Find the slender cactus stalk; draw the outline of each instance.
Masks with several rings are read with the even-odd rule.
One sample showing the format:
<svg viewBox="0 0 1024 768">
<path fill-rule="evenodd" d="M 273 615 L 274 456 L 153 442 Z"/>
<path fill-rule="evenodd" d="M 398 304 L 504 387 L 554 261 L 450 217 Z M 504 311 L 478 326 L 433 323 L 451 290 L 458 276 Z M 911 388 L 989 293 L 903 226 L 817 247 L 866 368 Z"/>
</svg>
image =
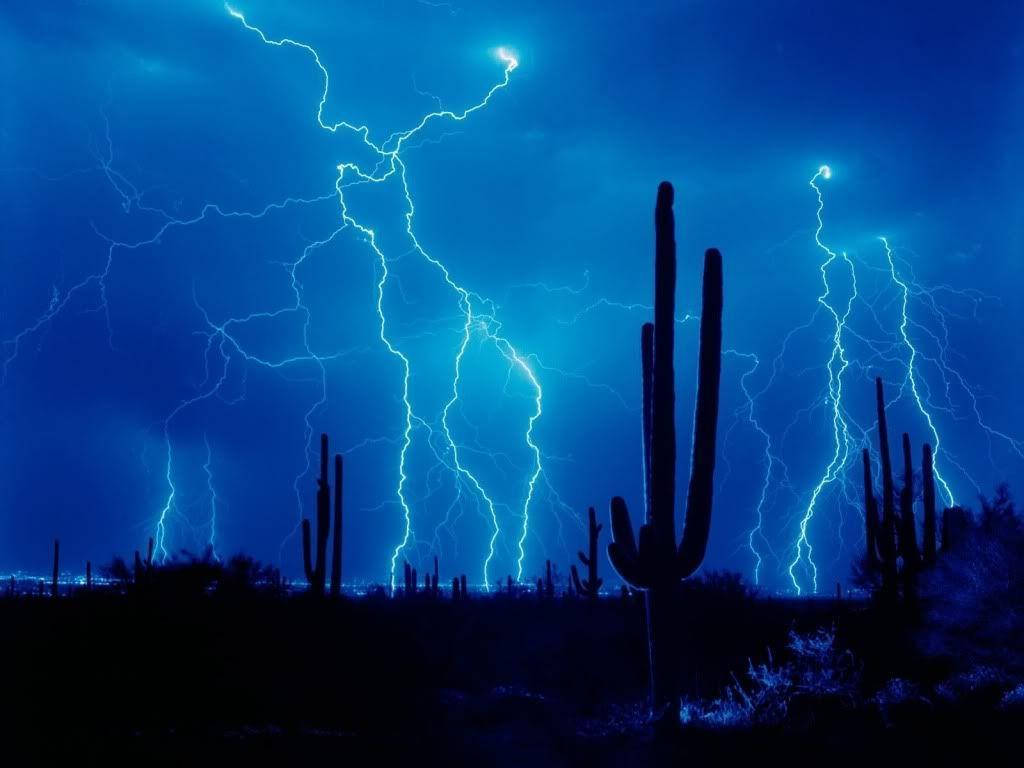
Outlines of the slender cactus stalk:
<svg viewBox="0 0 1024 768">
<path fill-rule="evenodd" d="M 936 503 L 933 456 L 931 445 L 924 443 L 922 453 L 922 491 L 924 516 L 923 521 L 923 559 L 926 566 L 933 566 L 937 559 L 936 522 Z"/>
<path fill-rule="evenodd" d="M 870 456 L 868 449 L 864 449 L 862 455 L 864 475 L 865 519 L 867 566 L 873 573 L 879 568 L 878 544 L 879 524 L 877 499 L 874 494 Z"/>
<path fill-rule="evenodd" d="M 902 435 L 902 444 L 904 460 L 904 483 L 900 495 L 900 519 L 899 548 L 902 561 L 903 598 L 911 604 L 915 600 L 917 575 L 920 569 L 920 554 L 917 543 L 916 522 L 913 507 L 915 494 L 914 487 L 911 441 L 908 433 Z"/>
<path fill-rule="evenodd" d="M 340 595 L 342 583 L 342 557 L 343 535 L 343 457 L 339 454 L 335 454 L 335 461 L 334 509 L 332 539 L 332 565 L 331 574 L 330 593 L 334 598 Z"/>
<path fill-rule="evenodd" d="M 895 597 L 897 590 L 897 553 L 896 537 L 898 528 L 895 509 L 895 495 L 888 435 L 883 384 L 881 378 L 876 378 L 876 402 L 882 481 L 882 500 L 883 510 L 877 545 L 882 566 L 882 592 L 888 597 Z"/>
<path fill-rule="evenodd" d="M 311 593 L 315 596 L 323 596 L 326 582 L 327 546 L 331 523 L 331 498 L 328 477 L 329 452 L 327 434 L 321 434 L 320 469 L 316 501 L 317 517 L 317 524 L 315 548 L 315 561 L 311 537 L 311 525 L 308 519 L 302 519 L 302 547 L 304 570 Z M 337 584 L 340 590 L 340 572 Z M 340 549 L 340 537 L 337 543 Z"/>
<path fill-rule="evenodd" d="M 593 599 L 598 597 L 600 588 L 604 581 L 598 577 L 597 553 L 599 535 L 604 525 L 596 523 L 596 510 L 591 506 L 588 510 L 588 554 L 584 555 L 582 551 L 578 552 L 579 561 L 588 569 L 587 579 L 580 581 L 575 564 L 570 567 L 571 578 L 577 594 Z"/>
</svg>

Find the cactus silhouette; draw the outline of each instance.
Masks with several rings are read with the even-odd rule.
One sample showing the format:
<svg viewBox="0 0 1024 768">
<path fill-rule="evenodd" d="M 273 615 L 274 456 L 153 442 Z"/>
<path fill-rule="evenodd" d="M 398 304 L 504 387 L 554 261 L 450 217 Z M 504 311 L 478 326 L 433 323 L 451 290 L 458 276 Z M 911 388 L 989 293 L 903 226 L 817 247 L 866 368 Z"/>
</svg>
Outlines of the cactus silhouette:
<svg viewBox="0 0 1024 768">
<path fill-rule="evenodd" d="M 947 554 L 955 549 L 969 527 L 970 514 L 963 507 L 955 506 L 943 510 L 941 525 L 942 529 L 941 546 L 940 553 Z"/>
<path fill-rule="evenodd" d="M 904 483 L 900 496 L 900 554 L 904 561 L 904 568 L 916 568 L 920 559 L 920 553 L 918 547 L 916 533 L 916 522 L 913 509 L 913 504 L 915 496 L 914 485 L 914 476 L 911 451 L 911 443 L 909 434 L 904 433 L 902 437 L 902 443 L 904 458 Z"/>
<path fill-rule="evenodd" d="M 876 540 L 878 555 L 881 564 L 883 593 L 889 596 L 895 595 L 897 591 L 897 557 L 898 553 L 896 538 L 898 529 L 895 508 L 895 495 L 891 459 L 888 440 L 888 431 L 883 384 L 881 378 L 876 378 L 876 402 L 881 470 L 882 474 L 882 499 L 883 509 L 881 523 Z"/>
<path fill-rule="evenodd" d="M 331 491 L 328 475 L 329 455 L 327 434 L 321 434 L 320 469 L 316 501 L 317 519 L 315 558 L 311 540 L 311 522 L 305 517 L 302 521 L 302 548 L 304 572 L 312 594 L 322 596 L 325 590 L 326 578 L 327 545 L 331 530 Z M 332 547 L 334 560 L 331 573 L 331 595 L 340 594 L 342 557 L 342 495 L 343 475 L 342 456 L 335 455 L 335 490 L 334 505 L 335 529 Z"/>
<path fill-rule="evenodd" d="M 917 594 L 917 577 L 923 567 L 930 567 L 937 562 L 937 524 L 933 448 L 926 442 L 922 448 L 921 490 L 923 505 L 922 548 L 917 543 L 917 524 L 913 507 L 915 495 L 911 440 L 908 434 L 902 434 L 903 466 L 903 485 L 899 493 L 899 517 L 895 511 L 895 495 L 887 436 L 888 432 L 882 379 L 876 379 L 876 400 L 878 415 L 879 442 L 883 484 L 882 490 L 884 510 L 881 523 L 877 522 L 878 507 L 873 495 L 870 462 L 867 450 L 864 451 L 865 513 L 867 544 L 865 563 L 869 570 L 881 573 L 881 594 L 892 601 L 898 594 L 901 580 L 903 599 L 912 605 Z M 956 508 L 944 510 L 942 520 L 942 552 L 947 551 L 947 541 L 952 535 L 949 531 L 957 515 Z"/>
<path fill-rule="evenodd" d="M 880 524 L 877 498 L 874 493 L 870 455 L 868 449 L 864 449 L 862 455 L 864 478 L 865 517 L 866 549 L 867 557 L 866 566 L 872 573 L 877 572 L 880 562 L 878 553 L 879 533 Z"/>
<path fill-rule="evenodd" d="M 899 553 L 902 560 L 902 576 L 905 601 L 913 601 L 916 594 L 916 580 L 920 567 L 920 554 L 917 543 L 916 524 L 913 507 L 915 493 L 910 438 L 908 433 L 903 433 L 902 442 L 904 461 L 904 483 L 900 493 L 900 512 Z"/>
<path fill-rule="evenodd" d="M 937 557 L 936 526 L 937 522 L 933 456 L 932 447 L 926 442 L 922 450 L 922 486 L 923 508 L 922 553 L 924 565 L 930 566 L 935 564 Z"/>
<path fill-rule="evenodd" d="M 588 577 L 581 582 L 575 565 L 570 566 L 571 582 L 578 595 L 596 598 L 604 581 L 598 577 L 597 553 L 598 547 L 598 538 L 603 526 L 596 522 L 596 511 L 591 506 L 588 510 L 588 554 L 584 555 L 582 551 L 578 553 L 578 558 L 583 565 L 588 568 Z"/>
<path fill-rule="evenodd" d="M 407 598 L 413 596 L 417 590 L 417 575 L 416 570 L 412 568 L 409 562 L 405 560 L 404 565 L 404 594 Z"/>
<path fill-rule="evenodd" d="M 154 539 L 151 536 L 148 541 L 147 552 L 147 556 L 144 561 L 137 549 L 134 554 L 134 575 L 136 583 L 140 582 L 146 575 L 152 571 L 153 567 Z"/>
<path fill-rule="evenodd" d="M 343 523 L 343 457 L 339 454 L 335 454 L 335 465 L 334 509 L 332 539 L 332 563 L 330 587 L 330 594 L 335 597 L 340 595 L 342 580 Z"/>
<path fill-rule="evenodd" d="M 696 406 L 690 481 L 682 542 L 677 546 L 674 521 L 676 445 L 675 425 L 674 344 L 676 263 L 672 186 L 665 181 L 659 186 L 655 214 L 655 317 L 653 328 L 645 325 L 641 335 L 644 401 L 642 418 L 647 498 L 646 522 L 640 526 L 637 543 L 626 503 L 620 496 L 611 500 L 612 541 L 607 548 L 611 564 L 626 583 L 646 591 L 652 708 L 672 721 L 679 699 L 678 649 L 676 642 L 678 583 L 693 574 L 703 561 L 710 529 L 721 367 L 723 282 L 721 254 L 713 248 L 705 251 Z"/>
<path fill-rule="evenodd" d="M 539 579 L 539 591 L 541 591 L 543 596 L 550 598 L 554 596 L 554 584 L 552 578 L 552 571 L 551 562 L 548 558 L 546 561 L 546 570 L 543 584 L 541 584 Z"/>
</svg>

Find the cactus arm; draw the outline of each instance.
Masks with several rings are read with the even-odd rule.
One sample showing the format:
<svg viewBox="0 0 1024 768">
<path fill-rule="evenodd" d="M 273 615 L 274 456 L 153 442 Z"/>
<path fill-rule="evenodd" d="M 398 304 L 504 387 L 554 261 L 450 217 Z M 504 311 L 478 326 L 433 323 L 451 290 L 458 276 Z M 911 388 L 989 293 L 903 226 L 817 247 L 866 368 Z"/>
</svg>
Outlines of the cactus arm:
<svg viewBox="0 0 1024 768">
<path fill-rule="evenodd" d="M 678 562 L 681 579 L 689 577 L 703 561 L 709 536 L 712 509 L 721 365 L 723 292 L 722 256 L 717 249 L 708 249 L 705 254 L 699 352 L 698 376 L 690 479 L 683 535 L 679 548 Z"/>
<path fill-rule="evenodd" d="M 638 557 L 638 552 L 628 508 L 624 499 L 617 496 L 611 500 L 610 511 L 613 544 L 621 553 L 624 557 L 634 560 Z"/>
<path fill-rule="evenodd" d="M 650 582 L 648 575 L 641 566 L 640 559 L 626 502 L 620 497 L 614 497 L 611 502 L 612 541 L 607 549 L 609 559 L 613 567 L 623 581 L 635 588 L 645 588 Z"/>
<path fill-rule="evenodd" d="M 578 571 L 575 565 L 571 565 L 570 568 L 571 580 L 577 594 L 582 595 L 587 593 L 580 581 L 578 574 Z"/>
</svg>

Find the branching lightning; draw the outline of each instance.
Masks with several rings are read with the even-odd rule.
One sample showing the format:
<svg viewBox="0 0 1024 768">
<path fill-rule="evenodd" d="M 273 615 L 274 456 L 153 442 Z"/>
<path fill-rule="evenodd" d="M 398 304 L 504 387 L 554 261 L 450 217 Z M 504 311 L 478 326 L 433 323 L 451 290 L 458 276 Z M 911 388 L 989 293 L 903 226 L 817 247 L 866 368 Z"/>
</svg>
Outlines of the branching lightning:
<svg viewBox="0 0 1024 768">
<path fill-rule="evenodd" d="M 204 433 L 204 443 L 206 450 L 206 459 L 203 468 L 207 481 L 207 486 L 210 502 L 210 512 L 209 527 L 208 550 L 213 559 L 220 561 L 216 546 L 216 533 L 217 515 L 219 499 L 215 488 L 212 467 L 213 456 L 208 437 Z"/>
<path fill-rule="evenodd" d="M 160 441 L 159 485 L 147 509 L 147 526 L 153 526 L 157 559 L 167 561 L 184 541 L 201 542 L 219 560 L 218 518 L 225 519 L 228 493 L 215 474 L 225 450 L 212 425 L 199 446 L 195 418 L 213 406 L 232 406 L 246 399 L 249 371 L 293 371 L 309 389 L 297 403 L 304 450 L 292 481 L 298 516 L 280 551 L 292 540 L 311 496 L 316 428 L 329 405 L 331 361 L 375 348 L 393 367 L 401 417 L 379 437 L 342 436 L 345 454 L 379 442 L 394 452 L 393 490 L 373 509 L 396 517 L 398 534 L 379 560 L 392 589 L 401 560 L 460 546 L 455 528 L 468 510 L 487 531 L 474 576 L 487 589 L 505 576 L 495 566 L 506 561 L 520 582 L 535 543 L 544 500 L 551 505 L 563 548 L 563 515 L 581 521 L 552 485 L 552 463 L 576 460 L 544 453 L 545 407 L 559 402 L 554 386 L 542 389 L 558 375 L 609 395 L 627 411 L 637 406 L 585 368 L 563 370 L 510 338 L 499 318 L 500 304 L 468 287 L 456 265 L 421 243 L 407 164 L 412 150 L 456 136 L 473 115 L 501 100 L 520 62 L 510 49 L 496 48 L 496 73 L 465 108 L 444 108 L 441 98 L 415 87 L 430 103 L 405 128 L 380 135 L 368 125 L 330 119 L 331 75 L 316 47 L 296 39 L 270 35 L 229 4 L 223 24 L 267 57 L 283 55 L 262 48 L 293 49 L 310 77 L 322 84 L 310 130 L 354 139 L 360 160 L 331 161 L 332 175 L 315 194 L 289 196 L 243 210 L 207 201 L 187 211 L 156 207 L 115 152 L 114 134 L 105 107 L 93 165 L 70 173 L 95 173 L 124 213 L 150 222 L 143 236 L 124 237 L 90 221 L 102 249 L 98 264 L 67 286 L 59 279 L 39 304 L 34 318 L 0 343 L 1 386 L 22 353 L 60 317 L 87 302 L 87 312 L 102 314 L 108 347 L 118 348 L 107 292 L 119 260 L 159 247 L 166 236 L 216 219 L 254 221 L 300 207 L 324 206 L 332 220 L 280 264 L 284 300 L 242 312 L 223 312 L 198 283 L 193 285 L 194 347 L 204 360 L 195 387 L 169 395 L 153 418 L 150 434 Z M 727 493 L 732 435 L 749 436 L 758 482 L 751 485 L 750 521 L 737 526 L 737 548 L 747 546 L 755 585 L 777 578 L 798 595 L 818 592 L 823 530 L 839 538 L 838 553 L 844 551 L 844 516 L 862 503 L 855 468 L 861 447 L 875 453 L 875 420 L 857 405 L 859 383 L 883 376 L 891 407 L 901 402 L 933 448 L 936 481 L 944 504 L 952 505 L 979 486 L 957 453 L 952 423 L 967 422 L 985 434 L 993 467 L 997 449 L 1024 461 L 1024 441 L 990 423 L 984 412 L 984 392 L 972 384 L 951 339 L 950 321 L 964 302 L 975 309 L 993 298 L 974 290 L 924 284 L 914 275 L 913 255 L 893 233 L 859 252 L 842 250 L 831 215 L 826 237 L 825 188 L 834 171 L 823 164 L 809 181 L 817 202 L 812 248 L 821 283 L 805 296 L 811 317 L 787 332 L 775 357 L 730 349 L 722 353 L 739 359 L 737 403 L 720 448 L 725 472 L 717 480 Z M 344 350 L 316 343 L 316 312 L 303 284 L 307 269 L 350 236 L 356 238 L 374 267 L 368 343 Z M 485 354 L 506 380 L 499 401 L 517 420 L 506 451 L 495 450 L 470 412 L 477 354 Z M 588 271 L 580 284 L 525 283 L 509 287 L 558 294 L 574 308 L 555 322 L 568 328 L 606 312 L 651 312 L 651 305 L 593 295 Z M 776 422 L 767 400 L 800 333 L 815 335 L 811 363 L 796 374 L 814 379 L 812 394 Z M 396 295 L 408 304 L 402 264 L 424 267 L 445 305 L 443 316 L 410 332 L 390 303 Z M 454 339 L 442 362 L 441 398 L 426 406 L 416 387 L 425 375 L 412 342 L 445 333 Z M 400 193 L 394 233 L 359 212 L 353 189 L 383 186 Z M 246 341 L 253 328 L 275 321 L 295 323 L 283 353 L 271 353 Z M 794 482 L 795 459 L 788 441 L 806 425 L 822 443 L 800 445 L 814 461 L 809 478 Z M 206 488 L 193 495 L 188 477 L 202 477 Z M 442 513 L 428 522 L 427 500 Z M 195 522 L 189 510 L 200 505 L 207 511 Z M 682 312 L 676 321 L 685 325 L 697 315 Z M 782 530 L 783 545 L 773 538 L 773 525 Z M 179 526 L 193 537 L 178 539 Z"/>
<path fill-rule="evenodd" d="M 858 293 L 854 264 L 844 252 L 841 256 L 822 242 L 824 200 L 818 181 L 831 178 L 831 169 L 827 165 L 821 167 L 809 182 L 818 198 L 817 225 L 814 237 L 816 245 L 826 257 L 819 267 L 824 291 L 817 300 L 832 318 L 834 325 L 831 354 L 826 365 L 828 380 L 828 402 L 831 412 L 831 428 L 833 440 L 832 456 L 822 476 L 812 490 L 809 503 L 800 521 L 794 557 L 787 570 L 798 595 L 803 591 L 794 572 L 805 552 L 808 566 L 811 571 L 813 591 L 817 592 L 817 567 L 813 558 L 813 549 L 807 534 L 808 527 L 814 516 L 815 507 L 824 488 L 835 481 L 846 464 L 850 451 L 850 436 L 842 405 L 843 387 L 842 377 L 849 365 L 843 339 L 845 329 Z M 832 302 L 833 290 L 828 277 L 828 268 L 839 259 L 848 267 L 852 284 L 851 292 L 841 312 Z"/>
<path fill-rule="evenodd" d="M 427 252 L 414 232 L 415 206 L 408 182 L 406 165 L 401 156 L 402 148 L 431 122 L 443 120 L 461 122 L 488 105 L 494 94 L 508 86 L 512 73 L 518 66 L 518 59 L 505 48 L 498 48 L 497 55 L 504 66 L 503 78 L 488 90 L 482 100 L 458 112 L 441 108 L 426 114 L 410 129 L 394 132 L 378 144 L 371 140 L 369 128 L 342 121 L 332 124 L 325 122 L 323 112 L 329 96 L 330 76 L 317 51 L 309 45 L 287 38 L 271 39 L 259 28 L 249 23 L 240 11 L 227 5 L 228 12 L 268 45 L 297 47 L 311 55 L 323 78 L 323 88 L 317 111 L 317 121 L 321 128 L 334 133 L 341 129 L 355 133 L 377 158 L 375 167 L 367 172 L 354 162 L 339 163 L 336 191 L 343 224 L 361 233 L 379 261 L 376 308 L 379 319 L 379 340 L 399 362 L 402 370 L 402 400 L 405 413 L 403 435 L 398 461 L 398 480 L 395 492 L 402 510 L 404 530 L 390 557 L 390 581 L 393 589 L 398 561 L 414 536 L 413 511 L 405 490 L 408 482 L 407 458 L 417 427 L 428 427 L 428 443 L 433 432 L 430 419 L 418 413 L 411 400 L 410 387 L 412 364 L 409 356 L 389 334 L 384 302 L 390 274 L 389 260 L 379 243 L 376 231 L 356 219 L 344 195 L 347 187 L 364 184 L 381 184 L 395 176 L 402 187 L 405 203 L 405 231 L 414 252 L 434 268 L 454 295 L 463 318 L 462 339 L 453 363 L 452 393 L 440 416 L 440 426 L 446 442 L 447 456 L 438 455 L 439 460 L 484 501 L 492 527 L 489 550 L 482 567 L 483 586 L 491 585 L 489 570 L 501 526 L 495 501 L 480 479 L 463 461 L 459 443 L 452 431 L 448 416 L 458 400 L 464 356 L 471 339 L 476 334 L 493 344 L 499 353 L 525 377 L 534 394 L 535 408 L 529 418 L 524 440 L 536 460 L 528 477 L 520 514 L 522 521 L 521 534 L 518 540 L 517 579 L 521 579 L 529 524 L 529 511 L 537 481 L 543 470 L 541 452 L 534 440 L 534 425 L 541 416 L 542 391 L 540 382 L 526 359 L 509 340 L 500 335 L 500 327 L 493 315 L 493 304 L 459 284 L 444 263 Z"/>
<path fill-rule="evenodd" d="M 817 201 L 814 243 L 823 256 L 819 266 L 823 289 L 811 319 L 787 332 L 765 384 L 752 394 L 746 382 L 758 370 L 758 361 L 740 378 L 744 401 L 738 412 L 747 415 L 751 428 L 764 443 L 764 473 L 754 514 L 755 523 L 748 533 L 748 545 L 754 557 L 754 583 L 760 581 L 764 548 L 770 549 L 770 540 L 763 529 L 766 506 L 773 485 L 800 498 L 789 477 L 789 468 L 780 457 L 790 431 L 801 419 L 823 409 L 830 438 L 827 464 L 808 492 L 797 521 L 792 557 L 785 571 L 795 593 L 818 592 L 818 569 L 811 537 L 811 525 L 829 487 L 838 486 L 840 518 L 836 529 L 842 551 L 842 507 L 860 509 L 860 495 L 852 486 L 850 470 L 861 447 L 875 453 L 873 419 L 864 426 L 844 401 L 844 378 L 855 368 L 869 380 L 889 366 L 898 367 L 902 375 L 890 383 L 889 407 L 908 397 L 924 422 L 936 457 L 942 442 L 936 414 L 940 413 L 958 421 L 965 416 L 954 400 L 954 388 L 965 394 L 976 424 L 991 438 L 1002 440 L 1017 456 L 1023 457 L 1020 440 L 989 426 L 981 416 L 975 390 L 952 363 L 947 312 L 939 301 L 939 294 L 949 294 L 974 304 L 989 297 L 972 290 L 922 286 L 900 268 L 899 259 L 887 238 L 879 238 L 885 252 L 886 267 L 860 266 L 884 275 L 884 286 L 875 296 L 868 296 L 859 287 L 857 263 L 847 253 L 834 251 L 822 238 L 824 227 L 824 198 L 821 182 L 832 178 L 832 168 L 822 165 L 809 182 Z M 826 384 L 822 396 L 796 412 L 778 440 L 752 416 L 757 402 L 773 386 L 789 347 L 796 334 L 812 328 L 821 312 L 830 320 L 829 353 L 824 365 Z M 936 463 L 936 480 L 946 504 L 957 503 L 950 480 Z M 842 266 L 849 279 L 849 295 L 839 300 L 832 279 L 836 266 Z M 910 303 L 917 299 L 940 330 L 936 332 L 912 315 Z M 948 450 L 941 451 L 945 462 L 956 469 L 976 489 L 978 484 Z M 921 364 L 927 364 L 938 376 L 941 383 L 941 402 L 925 377 Z M 895 330 L 883 320 L 878 309 L 893 305 L 899 310 Z M 855 307 L 863 306 L 872 328 L 868 331 L 855 326 Z M 925 351 L 911 331 L 918 331 L 929 340 L 935 352 Z M 854 343 L 867 354 L 852 351 Z"/>
</svg>

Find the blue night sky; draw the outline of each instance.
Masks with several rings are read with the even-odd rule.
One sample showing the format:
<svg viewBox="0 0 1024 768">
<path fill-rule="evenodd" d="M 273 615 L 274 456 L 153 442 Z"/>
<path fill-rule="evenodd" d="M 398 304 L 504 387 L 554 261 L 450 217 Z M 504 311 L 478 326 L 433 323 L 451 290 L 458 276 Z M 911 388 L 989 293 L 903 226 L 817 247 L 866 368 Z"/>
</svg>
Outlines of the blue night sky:
<svg viewBox="0 0 1024 768">
<path fill-rule="evenodd" d="M 237 1 L 246 23 L 217 2 L 81 2 L 8 4 L 0 14 L 0 261 L 5 279 L 0 284 L 0 570 L 45 571 L 56 536 L 70 571 L 138 548 L 160 533 L 164 551 L 245 551 L 299 576 L 298 520 L 314 511 L 317 435 L 323 430 L 346 456 L 346 580 L 384 582 L 394 557 L 422 568 L 439 553 L 443 580 L 464 571 L 472 582 L 536 575 L 550 557 L 563 573 L 585 542 L 581 519 L 619 493 L 641 511 L 639 327 L 651 316 L 654 196 L 660 179 L 676 184 L 680 314 L 698 309 L 700 256 L 711 245 L 725 258 L 725 337 L 716 503 L 706 566 L 740 571 L 771 591 L 814 588 L 831 592 L 861 545 L 859 449 L 873 443 L 873 377 L 888 381 L 891 432 L 910 431 L 916 446 L 939 437 L 937 466 L 955 501 L 970 505 L 1001 480 L 1018 481 L 1024 461 L 1021 366 L 1024 134 L 1024 9 L 1015 1 L 959 5 L 930 2 L 427 3 L 410 0 L 340 3 Z M 677 358 L 681 489 L 687 477 L 697 323 L 680 318 Z M 818 170 L 824 164 L 821 243 L 815 244 Z M 834 364 L 835 312 L 846 318 Z"/>
</svg>

